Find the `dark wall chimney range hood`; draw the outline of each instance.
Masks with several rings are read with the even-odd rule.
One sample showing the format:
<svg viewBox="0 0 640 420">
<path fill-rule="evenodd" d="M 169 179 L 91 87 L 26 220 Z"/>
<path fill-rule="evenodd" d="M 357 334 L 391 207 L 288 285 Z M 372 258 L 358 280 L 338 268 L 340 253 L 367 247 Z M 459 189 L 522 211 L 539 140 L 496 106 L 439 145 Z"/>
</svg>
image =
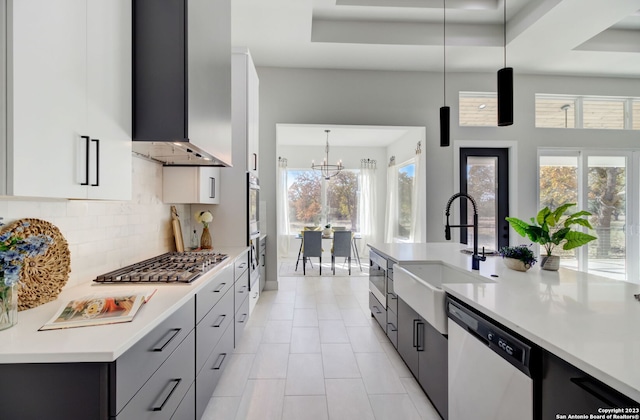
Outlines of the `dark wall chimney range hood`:
<svg viewBox="0 0 640 420">
<path fill-rule="evenodd" d="M 230 0 L 133 0 L 133 152 L 169 165 L 216 166 L 231 166 L 231 9 Z"/>
</svg>

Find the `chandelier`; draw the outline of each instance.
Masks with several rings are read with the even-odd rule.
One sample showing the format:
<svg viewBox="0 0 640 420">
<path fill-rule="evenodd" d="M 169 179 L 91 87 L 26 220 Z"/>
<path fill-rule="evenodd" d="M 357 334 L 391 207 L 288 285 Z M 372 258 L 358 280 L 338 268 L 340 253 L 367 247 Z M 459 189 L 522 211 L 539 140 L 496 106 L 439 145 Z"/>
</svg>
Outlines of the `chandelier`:
<svg viewBox="0 0 640 420">
<path fill-rule="evenodd" d="M 340 159 L 336 165 L 328 164 L 329 158 L 329 143 L 328 141 L 330 130 L 324 130 L 327 134 L 325 152 L 326 156 L 322 164 L 315 164 L 312 159 L 312 169 L 320 171 L 323 177 L 327 180 L 336 175 L 344 168 Z"/>
</svg>

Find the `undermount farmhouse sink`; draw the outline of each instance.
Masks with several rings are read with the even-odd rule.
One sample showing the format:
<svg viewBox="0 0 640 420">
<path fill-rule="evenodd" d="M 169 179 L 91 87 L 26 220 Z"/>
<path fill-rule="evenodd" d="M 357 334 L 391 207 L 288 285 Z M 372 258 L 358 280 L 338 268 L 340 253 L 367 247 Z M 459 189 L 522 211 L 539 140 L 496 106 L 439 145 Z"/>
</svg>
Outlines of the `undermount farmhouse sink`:
<svg viewBox="0 0 640 420">
<path fill-rule="evenodd" d="M 396 265 L 394 269 L 394 291 L 398 295 L 421 316 L 442 334 L 447 334 L 447 317 L 445 309 L 445 293 L 441 286 L 446 283 L 493 283 L 492 280 L 475 275 L 467 274 L 447 267 L 437 263 L 431 264 L 419 264 L 402 266 Z"/>
</svg>

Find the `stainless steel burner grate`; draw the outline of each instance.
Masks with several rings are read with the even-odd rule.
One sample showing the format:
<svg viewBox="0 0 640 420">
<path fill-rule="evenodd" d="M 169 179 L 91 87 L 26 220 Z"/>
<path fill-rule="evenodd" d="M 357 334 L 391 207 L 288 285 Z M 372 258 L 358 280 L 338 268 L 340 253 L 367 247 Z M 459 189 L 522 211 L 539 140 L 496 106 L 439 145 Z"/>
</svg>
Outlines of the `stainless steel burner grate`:
<svg viewBox="0 0 640 420">
<path fill-rule="evenodd" d="M 211 251 L 198 251 L 196 252 L 171 252 L 121 268 L 99 276 L 93 281 L 107 283 L 125 282 L 136 283 L 190 283 L 228 257 L 227 255 Z"/>
</svg>

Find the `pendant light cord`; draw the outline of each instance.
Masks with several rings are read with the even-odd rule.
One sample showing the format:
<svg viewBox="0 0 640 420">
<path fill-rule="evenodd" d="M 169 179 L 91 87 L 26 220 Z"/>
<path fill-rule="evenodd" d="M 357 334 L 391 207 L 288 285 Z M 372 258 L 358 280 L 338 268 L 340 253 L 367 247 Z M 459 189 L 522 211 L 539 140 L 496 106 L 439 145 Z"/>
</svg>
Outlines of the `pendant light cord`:
<svg viewBox="0 0 640 420">
<path fill-rule="evenodd" d="M 504 46 L 503 50 L 504 58 L 504 67 L 506 68 L 506 17 L 506 4 L 507 0 L 502 0 L 504 1 L 503 6 L 503 38 Z"/>
<path fill-rule="evenodd" d="M 443 0 L 443 98 L 444 106 L 446 106 L 446 0 Z"/>
</svg>

